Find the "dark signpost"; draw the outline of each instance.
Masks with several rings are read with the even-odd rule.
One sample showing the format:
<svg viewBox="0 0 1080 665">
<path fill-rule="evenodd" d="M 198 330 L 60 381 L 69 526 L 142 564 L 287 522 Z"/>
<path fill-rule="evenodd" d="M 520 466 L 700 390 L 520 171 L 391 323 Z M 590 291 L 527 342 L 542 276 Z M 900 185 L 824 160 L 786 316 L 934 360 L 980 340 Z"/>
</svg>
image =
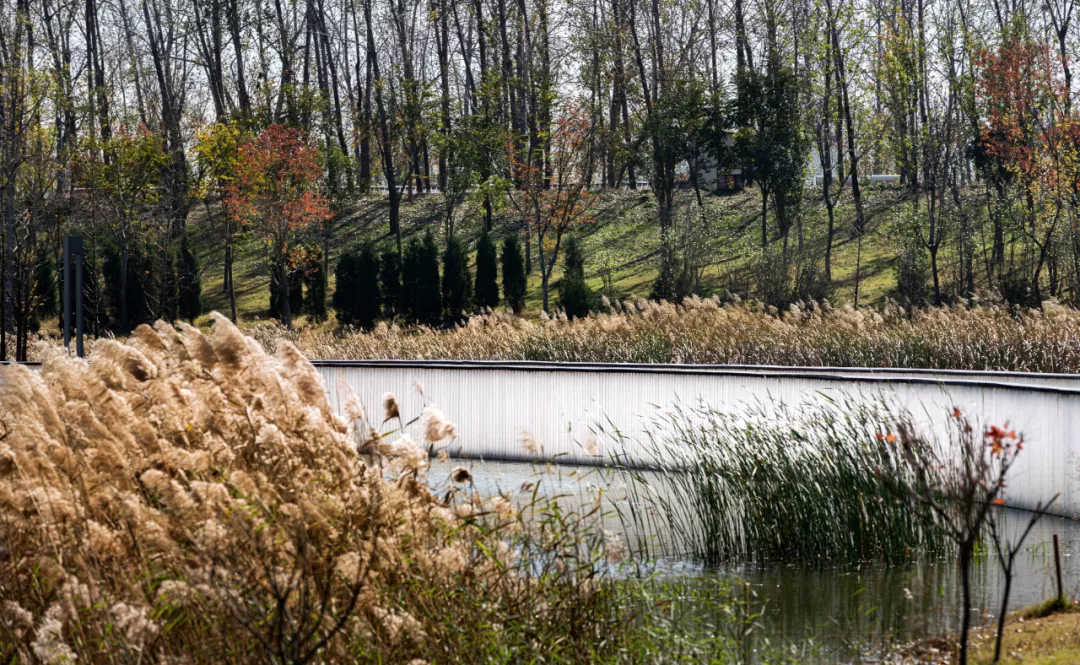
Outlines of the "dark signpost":
<svg viewBox="0 0 1080 665">
<path fill-rule="evenodd" d="M 84 259 L 83 240 L 81 236 L 65 236 L 63 244 L 63 311 L 64 345 L 70 352 L 70 344 L 72 328 L 71 323 L 71 314 L 74 309 L 75 316 L 76 355 L 81 358 L 84 354 L 83 337 L 83 275 Z M 75 274 L 75 297 L 74 308 L 72 301 L 72 264 L 75 260 L 74 270 Z"/>
</svg>

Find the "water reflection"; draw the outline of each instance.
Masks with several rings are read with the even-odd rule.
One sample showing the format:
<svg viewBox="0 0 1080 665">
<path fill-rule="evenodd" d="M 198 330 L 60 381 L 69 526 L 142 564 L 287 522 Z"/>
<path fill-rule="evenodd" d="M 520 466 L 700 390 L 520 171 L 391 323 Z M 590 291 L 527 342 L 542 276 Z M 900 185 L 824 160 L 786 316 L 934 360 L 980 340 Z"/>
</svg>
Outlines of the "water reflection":
<svg viewBox="0 0 1080 665">
<path fill-rule="evenodd" d="M 766 604 L 759 635 L 773 644 L 793 644 L 811 638 L 824 650 L 816 660 L 852 660 L 855 654 L 875 653 L 884 646 L 956 630 L 960 617 L 959 580 L 952 560 L 926 561 L 904 566 L 863 565 L 834 568 L 826 565 L 731 566 L 706 570 L 672 548 L 662 521 L 653 516 L 640 521 L 648 525 L 642 530 L 619 515 L 633 510 L 648 511 L 648 502 L 631 490 L 634 481 L 620 472 L 587 467 L 458 460 L 433 461 L 428 480 L 435 486 L 445 485 L 454 466 L 470 467 L 476 491 L 486 496 L 501 494 L 524 503 L 536 487 L 544 497 L 555 497 L 569 509 L 595 500 L 600 493 L 613 508 L 605 511 L 601 527 L 622 534 L 637 554 L 646 551 L 656 559 L 656 574 L 692 585 L 735 579 L 747 581 Z M 1017 563 L 1009 610 L 1043 601 L 1054 594 L 1052 536 L 1058 533 L 1063 549 L 1062 565 L 1067 594 L 1080 592 L 1080 549 L 1080 521 L 1046 517 L 1033 530 Z M 1003 578 L 996 560 L 988 553 L 978 556 L 972 579 L 975 615 L 988 624 L 999 612 Z M 1028 513 L 1005 510 L 1006 529 L 1013 536 L 1026 525 Z M 653 491 L 663 493 L 662 477 L 646 477 Z"/>
</svg>

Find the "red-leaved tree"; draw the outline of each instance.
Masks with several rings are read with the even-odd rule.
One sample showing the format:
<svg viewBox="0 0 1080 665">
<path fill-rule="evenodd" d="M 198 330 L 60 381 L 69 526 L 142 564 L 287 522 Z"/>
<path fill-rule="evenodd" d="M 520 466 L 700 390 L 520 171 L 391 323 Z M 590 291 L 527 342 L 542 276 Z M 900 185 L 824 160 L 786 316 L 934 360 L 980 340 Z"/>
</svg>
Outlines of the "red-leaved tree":
<svg viewBox="0 0 1080 665">
<path fill-rule="evenodd" d="M 272 279 L 276 279 L 280 289 L 280 308 L 282 323 L 291 328 L 290 292 L 292 287 L 290 278 L 301 255 L 298 240 L 303 231 L 312 225 L 325 221 L 332 214 L 328 201 L 319 191 L 322 170 L 318 162 L 318 150 L 302 131 L 280 125 L 271 125 L 256 135 L 244 138 L 239 145 L 235 176 L 226 188 L 225 205 L 229 215 L 240 224 L 246 224 L 267 240 L 271 263 Z"/>
<path fill-rule="evenodd" d="M 1051 47 L 1021 30 L 1007 35 L 997 49 L 984 52 L 978 62 L 977 95 L 986 115 L 979 136 L 980 160 L 985 174 L 998 188 L 1001 210 L 1026 239 L 1028 259 L 1012 269 L 1030 294 L 1031 305 L 1041 302 L 1041 275 L 1065 219 L 1076 218 L 1076 209 L 1080 203 L 1080 118 L 1069 102 L 1068 91 L 1060 61 L 1053 56 Z M 1004 239 L 995 236 L 994 262 L 1004 262 Z M 1051 295 L 1055 295 L 1051 279 Z"/>
</svg>

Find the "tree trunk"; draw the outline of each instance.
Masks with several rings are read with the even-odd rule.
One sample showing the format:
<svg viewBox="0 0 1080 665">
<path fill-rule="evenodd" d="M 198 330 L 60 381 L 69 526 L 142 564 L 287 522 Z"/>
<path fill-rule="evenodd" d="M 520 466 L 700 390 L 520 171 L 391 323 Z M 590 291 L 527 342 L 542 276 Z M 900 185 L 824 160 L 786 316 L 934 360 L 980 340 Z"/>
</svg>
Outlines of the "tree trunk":
<svg viewBox="0 0 1080 665">
<path fill-rule="evenodd" d="M 111 163 L 108 143 L 111 138 L 111 128 L 108 92 L 106 88 L 100 32 L 98 21 L 97 0 L 86 0 L 86 43 L 88 66 L 88 95 L 90 110 L 88 121 L 93 128 L 95 116 L 99 124 L 102 143 L 106 146 L 102 156 L 106 165 Z"/>
<path fill-rule="evenodd" d="M 826 0 L 830 31 L 832 43 L 832 52 L 835 65 L 838 88 L 840 95 L 842 116 L 846 132 L 848 159 L 848 171 L 851 180 L 852 196 L 855 212 L 855 227 L 861 238 L 865 228 L 865 216 L 863 211 L 858 173 L 858 160 L 859 156 L 856 150 L 853 116 L 849 93 L 849 86 L 846 73 L 844 56 L 841 46 L 837 24 L 837 18 L 833 12 L 831 0 Z"/>
<path fill-rule="evenodd" d="M 835 232 L 835 217 L 833 204 L 826 205 L 828 220 L 825 257 L 825 265 L 824 267 L 826 284 L 831 284 L 832 280 L 831 262 Z"/>
<path fill-rule="evenodd" d="M 320 75 L 320 86 L 326 105 L 330 108 L 334 134 L 342 156 L 347 157 L 349 153 L 342 117 L 339 78 L 337 64 L 331 48 L 329 32 L 326 24 L 324 0 L 317 0 L 314 10 L 314 15 L 317 25 L 316 44 L 317 52 L 321 52 L 322 71 Z M 346 159 L 345 163 L 346 177 L 346 188 L 351 192 L 353 185 L 353 174 L 351 164 Z"/>
<path fill-rule="evenodd" d="M 754 68 L 753 61 L 753 55 L 747 39 L 745 23 L 745 13 L 743 0 L 735 0 L 734 4 L 735 32 L 737 67 L 737 72 L 741 73 L 748 67 L 752 72 Z"/>
<path fill-rule="evenodd" d="M 938 264 L 938 252 L 939 248 L 936 243 L 930 250 L 932 277 L 934 292 L 935 305 L 940 307 L 942 302 Z"/>
<path fill-rule="evenodd" d="M 1010 554 L 1009 558 L 1004 570 L 1005 583 L 1002 598 L 1001 608 L 999 613 L 993 661 L 995 663 L 1000 662 L 1002 641 L 1013 577 L 1012 572 L 1014 557 Z"/>
<path fill-rule="evenodd" d="M 121 236 L 120 278 L 120 329 L 125 331 L 129 329 L 129 319 L 130 321 L 128 302 L 128 282 L 129 250 L 125 229 Z"/>
<path fill-rule="evenodd" d="M 961 630 L 960 635 L 959 665 L 967 665 L 968 641 L 971 613 L 971 594 L 970 573 L 972 554 L 972 546 L 963 543 L 960 550 L 960 570 L 962 586 L 962 597 L 963 601 Z"/>
<path fill-rule="evenodd" d="M 438 163 L 438 186 L 444 197 L 446 196 L 449 161 L 451 157 L 449 153 L 451 123 L 450 108 L 449 57 L 449 12 L 447 6 L 447 0 L 438 0 L 438 8 L 436 30 L 436 42 L 439 66 L 440 92 L 441 132 L 444 138 L 443 145 L 439 148 Z"/>
<path fill-rule="evenodd" d="M 240 11 L 239 0 L 229 0 L 229 5 L 227 13 L 227 20 L 236 63 L 236 80 L 237 94 L 241 117 L 246 121 L 251 119 L 252 111 L 246 83 L 244 59 L 243 54 L 243 41 L 240 26 Z"/>
<path fill-rule="evenodd" d="M 282 323 L 288 331 L 292 329 L 291 320 L 292 314 L 290 305 L 291 295 L 290 273 L 284 253 L 279 251 L 279 259 L 278 264 L 280 292 L 281 312 Z"/>
<path fill-rule="evenodd" d="M 532 275 L 532 253 L 531 230 L 527 225 L 525 233 L 525 271 L 526 275 Z"/>
<path fill-rule="evenodd" d="M 363 105 L 363 131 L 360 141 L 359 149 L 360 153 L 360 179 L 369 189 L 371 181 L 371 142 L 372 120 L 371 92 L 373 81 L 372 64 L 370 58 L 366 58 L 365 71 L 365 81 Z"/>
<path fill-rule="evenodd" d="M 227 117 L 226 96 L 223 75 L 222 54 L 221 0 L 192 0 L 191 4 L 195 21 L 196 50 L 199 54 L 201 63 L 205 71 L 217 121 L 221 122 Z M 203 3 L 210 3 L 208 7 Z"/>
<path fill-rule="evenodd" d="M 132 74 L 140 120 L 145 125 L 149 126 L 144 90 L 143 78 L 135 48 L 135 39 L 124 0 L 119 0 L 119 10 L 128 54 L 128 59 Z"/>
<path fill-rule="evenodd" d="M 367 57 L 371 67 L 379 126 L 383 170 L 387 185 L 389 200 L 389 220 L 391 232 L 395 238 L 399 264 L 403 266 L 403 250 L 402 233 L 400 225 L 400 192 L 397 187 L 393 157 L 393 147 L 386 107 L 383 96 L 383 85 L 373 29 L 371 0 L 363 0 L 367 39 Z"/>
<path fill-rule="evenodd" d="M 853 305 L 856 310 L 859 306 L 861 278 L 861 258 L 863 239 L 863 233 L 856 229 L 857 237 L 857 254 L 855 280 Z"/>
<path fill-rule="evenodd" d="M 176 29 L 167 6 L 164 12 L 156 6 L 152 16 L 150 8 L 151 0 L 142 0 L 143 12 L 146 23 L 149 44 L 159 87 L 162 119 L 171 159 L 165 174 L 166 185 L 169 195 L 170 223 L 175 225 L 172 230 L 182 232 L 186 226 L 187 206 L 187 184 L 186 149 L 181 127 L 182 117 L 181 96 L 176 92 L 171 62 L 172 54 L 166 53 L 163 49 L 174 41 L 163 33 L 162 17 L 164 13 L 169 32 Z"/>
<path fill-rule="evenodd" d="M 767 188 L 761 187 L 761 244 L 762 250 L 766 248 L 768 244 L 767 213 L 768 195 L 769 193 Z"/>
<path fill-rule="evenodd" d="M 543 250 L 539 250 L 538 255 L 541 279 L 542 299 L 542 305 L 544 313 L 549 313 L 549 282 L 550 272 L 546 265 L 546 258 Z"/>
</svg>

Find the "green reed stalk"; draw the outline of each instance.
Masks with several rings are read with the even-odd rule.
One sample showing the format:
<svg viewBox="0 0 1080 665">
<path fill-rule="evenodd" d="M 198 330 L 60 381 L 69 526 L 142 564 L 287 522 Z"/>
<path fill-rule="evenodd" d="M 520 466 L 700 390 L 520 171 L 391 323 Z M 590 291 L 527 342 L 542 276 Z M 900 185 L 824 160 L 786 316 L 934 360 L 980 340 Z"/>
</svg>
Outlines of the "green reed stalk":
<svg viewBox="0 0 1080 665">
<path fill-rule="evenodd" d="M 655 422 L 647 441 L 648 452 L 660 462 L 662 481 L 635 473 L 631 489 L 633 514 L 622 507 L 626 520 L 639 523 L 649 512 L 639 507 L 643 501 L 667 523 L 670 542 L 661 545 L 666 550 L 676 549 L 711 565 L 732 561 L 833 563 L 878 560 L 896 564 L 920 555 L 939 556 L 947 551 L 947 540 L 936 522 L 910 507 L 908 489 L 914 481 L 914 472 L 896 452 L 883 432 L 898 416 L 881 405 L 823 399 L 794 408 L 784 404 L 750 405 L 745 413 L 735 415 L 704 406 L 679 406 Z"/>
</svg>

